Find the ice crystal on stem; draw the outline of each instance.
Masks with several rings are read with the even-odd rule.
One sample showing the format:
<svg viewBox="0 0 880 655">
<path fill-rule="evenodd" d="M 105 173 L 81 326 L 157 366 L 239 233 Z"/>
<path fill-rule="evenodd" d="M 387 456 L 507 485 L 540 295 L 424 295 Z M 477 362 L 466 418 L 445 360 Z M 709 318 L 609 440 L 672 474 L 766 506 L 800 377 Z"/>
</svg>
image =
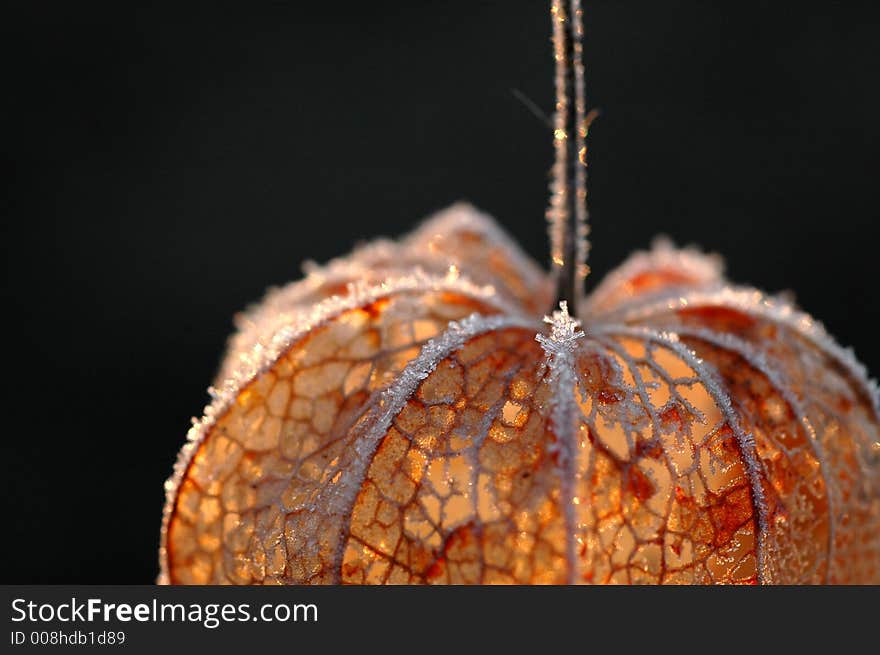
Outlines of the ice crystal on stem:
<svg viewBox="0 0 880 655">
<path fill-rule="evenodd" d="M 551 316 L 545 316 L 543 321 L 552 327 L 549 337 L 539 333 L 536 338 L 550 355 L 557 355 L 565 353 L 571 353 L 577 340 L 585 336 L 584 332 L 580 328 L 581 322 L 569 315 L 567 301 L 561 301 L 559 310 L 554 311 Z"/>
</svg>

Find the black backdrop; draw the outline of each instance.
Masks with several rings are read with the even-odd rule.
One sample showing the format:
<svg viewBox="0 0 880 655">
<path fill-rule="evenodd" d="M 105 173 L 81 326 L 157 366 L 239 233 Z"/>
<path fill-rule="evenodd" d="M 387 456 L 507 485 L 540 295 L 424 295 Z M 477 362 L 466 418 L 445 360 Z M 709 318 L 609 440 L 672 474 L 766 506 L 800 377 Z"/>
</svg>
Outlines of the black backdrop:
<svg viewBox="0 0 880 655">
<path fill-rule="evenodd" d="M 2 435 L 2 532 L 10 553 L 3 561 L 2 582 L 149 582 L 154 578 L 163 484 L 193 414 L 199 413 L 235 313 L 271 285 L 295 278 L 302 259 L 324 260 L 375 234 L 400 234 L 430 212 L 463 198 L 494 214 L 538 259 L 545 260 L 543 213 L 551 154 L 549 134 L 510 90 L 517 89 L 547 111 L 552 109 L 549 18 L 544 1 L 371 1 L 136 9 L 126 4 L 21 2 L 3 18 L 3 149 L 9 165 L 3 202 L 4 428 Z M 731 278 L 773 291 L 793 288 L 801 305 L 818 317 L 876 373 L 880 372 L 877 289 L 877 69 L 880 62 L 876 16 L 856 3 L 738 2 L 615 2 L 587 2 L 589 103 L 604 110 L 591 135 L 592 266 L 598 277 L 657 232 L 725 254 Z"/>
</svg>

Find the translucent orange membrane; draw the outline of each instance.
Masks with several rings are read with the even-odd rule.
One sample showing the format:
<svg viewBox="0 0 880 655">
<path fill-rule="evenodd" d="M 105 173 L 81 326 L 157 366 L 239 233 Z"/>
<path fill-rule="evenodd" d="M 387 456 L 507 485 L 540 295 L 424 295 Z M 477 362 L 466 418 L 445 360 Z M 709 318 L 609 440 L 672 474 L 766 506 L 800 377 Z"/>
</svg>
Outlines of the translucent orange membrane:
<svg viewBox="0 0 880 655">
<path fill-rule="evenodd" d="M 194 428 L 169 485 L 163 533 L 162 581 L 173 583 L 651 583 L 880 583 L 880 444 L 876 391 L 857 364 L 816 323 L 784 301 L 727 284 L 716 260 L 663 244 L 635 256 L 602 282 L 576 318 L 563 306 L 541 325 L 535 307 L 549 302 L 549 280 L 486 218 L 458 206 L 400 244 L 385 242 L 313 272 L 306 280 L 279 291 L 242 320 L 212 404 Z"/>
</svg>

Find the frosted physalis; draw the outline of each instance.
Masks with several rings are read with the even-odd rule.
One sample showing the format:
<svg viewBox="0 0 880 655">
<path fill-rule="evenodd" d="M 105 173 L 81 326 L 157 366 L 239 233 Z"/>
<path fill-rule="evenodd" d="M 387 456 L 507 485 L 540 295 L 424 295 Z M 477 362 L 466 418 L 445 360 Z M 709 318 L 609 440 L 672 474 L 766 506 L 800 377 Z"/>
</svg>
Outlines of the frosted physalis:
<svg viewBox="0 0 880 655">
<path fill-rule="evenodd" d="M 272 293 L 241 321 L 203 417 L 194 423 L 168 484 L 162 531 L 161 583 L 880 583 L 880 414 L 877 388 L 851 354 L 837 346 L 819 324 L 787 302 L 725 281 L 718 259 L 662 242 L 631 257 L 586 296 L 586 132 L 579 1 L 552 1 L 556 72 L 555 163 L 549 212 L 552 273 L 543 272 L 488 218 L 467 205 L 453 206 L 398 242 L 380 241 L 323 267 L 311 267 L 306 278 Z"/>
</svg>

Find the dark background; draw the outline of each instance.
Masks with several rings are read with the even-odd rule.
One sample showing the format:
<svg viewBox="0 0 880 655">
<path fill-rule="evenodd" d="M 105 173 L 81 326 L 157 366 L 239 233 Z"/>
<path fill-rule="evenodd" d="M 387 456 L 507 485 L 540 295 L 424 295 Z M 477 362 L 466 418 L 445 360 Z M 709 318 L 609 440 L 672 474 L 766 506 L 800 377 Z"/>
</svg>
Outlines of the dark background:
<svg viewBox="0 0 880 655">
<path fill-rule="evenodd" d="M 0 441 L 4 559 L 0 582 L 151 582 L 155 577 L 163 485 L 193 414 L 200 413 L 235 312 L 260 297 L 266 287 L 296 278 L 302 259 L 327 260 L 370 236 L 399 234 L 436 209 L 463 198 L 495 215 L 540 261 L 546 260 L 543 215 L 552 147 L 546 129 L 510 92 L 517 88 L 549 113 L 553 105 L 546 1 L 330 2 L 136 9 L 126 4 L 20 2 L 3 19 L 2 126 L 6 167 L 2 230 L 5 424 Z M 878 19 L 859 3 L 706 2 L 586 2 L 589 103 L 604 110 L 590 135 L 594 281 L 658 232 L 725 254 L 731 278 L 773 291 L 793 288 L 801 305 L 818 317 L 875 372 L 880 371 L 877 280 Z"/>
</svg>

